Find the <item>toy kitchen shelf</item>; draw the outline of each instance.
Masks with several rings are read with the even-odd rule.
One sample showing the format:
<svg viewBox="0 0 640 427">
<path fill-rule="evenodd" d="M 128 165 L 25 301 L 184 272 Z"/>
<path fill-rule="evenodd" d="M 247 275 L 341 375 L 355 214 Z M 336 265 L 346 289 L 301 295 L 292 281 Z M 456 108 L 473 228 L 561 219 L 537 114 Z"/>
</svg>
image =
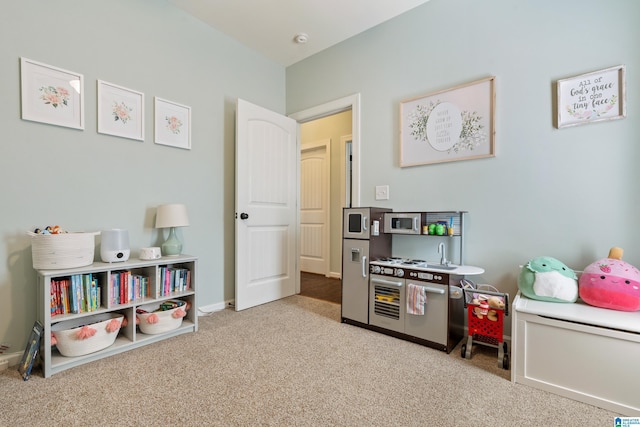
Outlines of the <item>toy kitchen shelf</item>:
<svg viewBox="0 0 640 427">
<path fill-rule="evenodd" d="M 421 212 L 422 225 L 425 226 L 440 222 L 446 222 L 448 228 L 451 220 L 453 225 L 453 234 L 446 233 L 442 235 L 422 234 L 422 236 L 437 238 L 456 238 L 460 239 L 459 246 L 459 254 L 458 263 L 463 266 L 464 262 L 463 258 L 464 250 L 464 218 L 467 211 L 432 211 L 427 212 Z"/>
<path fill-rule="evenodd" d="M 197 277 L 197 257 L 186 255 L 180 255 L 151 260 L 131 260 L 115 263 L 96 262 L 89 266 L 69 269 L 45 270 L 37 270 L 38 292 L 38 318 L 44 327 L 41 354 L 44 378 L 67 369 L 117 354 L 178 335 L 197 331 L 198 326 L 196 297 Z M 52 325 L 71 320 L 77 320 L 86 317 L 90 323 L 91 315 L 114 313 L 125 315 L 128 321 L 126 326 L 122 326 L 115 341 L 111 346 L 86 355 L 69 357 L 63 356 L 51 345 L 51 335 Z M 98 277 L 101 304 L 96 310 L 79 313 L 51 314 L 51 294 L 52 280 L 68 278 L 73 275 L 84 275 L 91 274 Z M 189 302 L 191 306 L 179 327 L 169 331 L 157 334 L 142 334 L 136 327 L 136 309 L 142 305 L 157 304 L 171 299 L 179 299 Z M 118 274 L 123 271 L 129 271 L 133 274 L 139 274 L 149 278 L 150 296 L 145 297 L 122 304 L 113 303 L 108 290 L 112 275 Z M 161 271 L 162 267 L 186 269 L 190 271 L 190 289 L 163 294 L 160 290 L 161 284 Z"/>
<path fill-rule="evenodd" d="M 448 227 L 450 222 L 452 219 L 454 232 L 448 237 L 453 237 L 457 236 L 459 237 L 463 236 L 464 216 L 467 212 L 465 211 L 439 211 L 435 212 L 421 212 L 422 218 L 422 226 L 444 221 Z M 428 236 L 437 237 L 446 237 L 449 235 L 445 233 L 444 235 L 440 236 L 427 234 Z"/>
</svg>

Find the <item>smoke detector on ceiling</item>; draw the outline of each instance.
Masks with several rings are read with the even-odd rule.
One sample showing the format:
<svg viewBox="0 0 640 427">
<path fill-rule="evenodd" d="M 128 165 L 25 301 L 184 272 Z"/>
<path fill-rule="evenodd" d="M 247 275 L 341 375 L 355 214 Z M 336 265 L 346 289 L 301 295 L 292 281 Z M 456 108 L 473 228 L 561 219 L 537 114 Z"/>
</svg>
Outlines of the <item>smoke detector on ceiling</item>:
<svg viewBox="0 0 640 427">
<path fill-rule="evenodd" d="M 298 33 L 294 38 L 294 42 L 298 44 L 303 44 L 308 42 L 309 36 L 305 33 Z"/>
</svg>

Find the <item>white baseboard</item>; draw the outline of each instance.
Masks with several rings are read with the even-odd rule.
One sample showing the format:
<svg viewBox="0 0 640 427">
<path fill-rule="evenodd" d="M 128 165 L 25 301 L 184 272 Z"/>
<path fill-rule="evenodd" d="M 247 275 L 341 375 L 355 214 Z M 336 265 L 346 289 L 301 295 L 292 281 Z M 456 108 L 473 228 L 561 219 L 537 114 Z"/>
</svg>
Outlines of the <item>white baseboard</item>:
<svg viewBox="0 0 640 427">
<path fill-rule="evenodd" d="M 336 279 L 341 279 L 341 275 L 340 272 L 330 272 L 328 277 Z"/>
<path fill-rule="evenodd" d="M 13 352 L 15 353 L 4 354 L 0 355 L 0 370 L 4 370 L 10 367 L 18 365 L 22 356 L 23 352 Z"/>
<path fill-rule="evenodd" d="M 210 314 L 219 311 L 223 310 L 228 307 L 228 306 L 233 305 L 234 300 L 229 300 L 231 301 L 227 301 L 199 307 L 198 310 L 198 316 L 201 316 Z"/>
</svg>

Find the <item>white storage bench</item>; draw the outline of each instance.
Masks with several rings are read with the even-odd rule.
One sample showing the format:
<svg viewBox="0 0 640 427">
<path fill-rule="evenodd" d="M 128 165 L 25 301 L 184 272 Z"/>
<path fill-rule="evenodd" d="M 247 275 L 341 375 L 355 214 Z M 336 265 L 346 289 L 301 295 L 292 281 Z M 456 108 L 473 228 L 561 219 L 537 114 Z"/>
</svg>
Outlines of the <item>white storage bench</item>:
<svg viewBox="0 0 640 427">
<path fill-rule="evenodd" d="M 512 365 L 511 380 L 609 410 L 627 416 L 640 416 L 640 316 L 640 312 L 624 312 L 593 307 L 581 302 L 570 304 L 545 302 L 530 299 L 518 293 L 513 302 L 512 317 Z"/>
</svg>

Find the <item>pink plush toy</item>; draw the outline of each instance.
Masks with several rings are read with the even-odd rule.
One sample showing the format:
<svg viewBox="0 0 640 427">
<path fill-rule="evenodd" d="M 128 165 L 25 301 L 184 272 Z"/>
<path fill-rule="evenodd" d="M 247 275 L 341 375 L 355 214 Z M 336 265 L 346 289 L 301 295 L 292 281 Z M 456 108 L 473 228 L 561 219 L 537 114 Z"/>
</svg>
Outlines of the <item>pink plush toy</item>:
<svg viewBox="0 0 640 427">
<path fill-rule="evenodd" d="M 615 247 L 610 250 L 608 258 L 599 260 L 586 267 L 579 279 L 579 296 L 586 303 L 593 306 L 622 311 L 640 311 L 640 270 L 622 260 L 623 249 Z"/>
</svg>

